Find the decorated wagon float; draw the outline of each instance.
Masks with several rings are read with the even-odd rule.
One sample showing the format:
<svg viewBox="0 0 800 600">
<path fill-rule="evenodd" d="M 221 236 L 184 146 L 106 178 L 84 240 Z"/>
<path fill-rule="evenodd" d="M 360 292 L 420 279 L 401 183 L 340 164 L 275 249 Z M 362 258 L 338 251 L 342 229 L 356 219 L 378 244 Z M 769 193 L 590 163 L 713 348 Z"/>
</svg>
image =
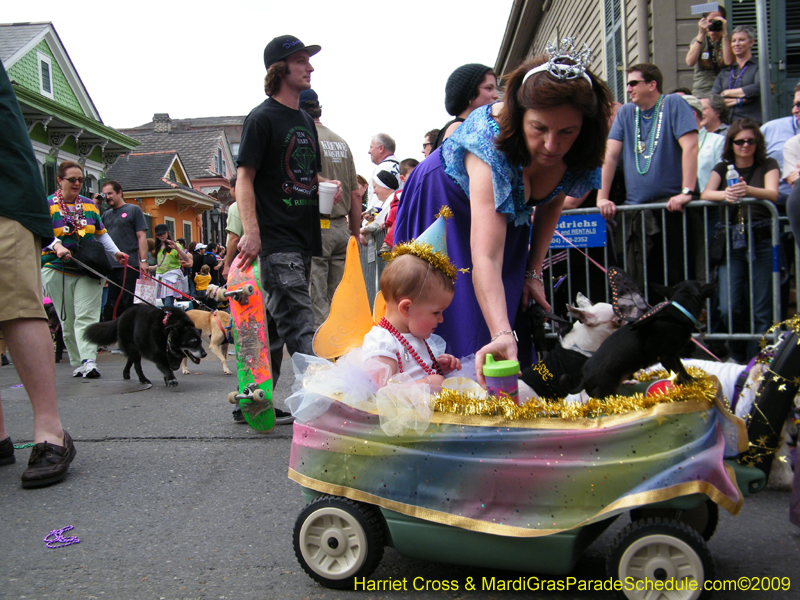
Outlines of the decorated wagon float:
<svg viewBox="0 0 800 600">
<path fill-rule="evenodd" d="M 608 576 L 628 584 L 618 593 L 627 598 L 644 598 L 655 582 L 672 582 L 671 598 L 707 598 L 702 582 L 714 579 L 714 563 L 706 542 L 716 529 L 719 506 L 736 516 L 745 496 L 765 487 L 765 474 L 759 467 L 767 463 L 799 384 L 798 320 L 769 331 L 778 342 L 759 358 L 762 373 L 741 418 L 733 413 L 717 378 L 691 366 L 692 384 L 672 385 L 666 372 L 639 373 L 639 382 L 617 396 L 572 403 L 556 399 L 532 399 L 518 406 L 509 396 L 489 397 L 477 383 L 462 377 L 446 379 L 441 391 L 432 395 L 428 387 L 392 382 L 376 390 L 364 375 L 358 346 L 383 312 L 380 295 L 370 311 L 355 240 L 351 239 L 343 280 L 332 301 L 331 315 L 314 338 L 318 358 L 295 356 L 296 392 L 286 401 L 296 417 L 288 476 L 300 485 L 307 504 L 297 518 L 293 534 L 295 553 L 303 569 L 316 581 L 329 588 L 352 589 L 357 581 L 363 584 L 381 560 L 386 545 L 408 557 L 446 563 L 562 576 L 572 572 L 582 552 L 623 513 L 630 513 L 631 523 L 617 536 L 607 559 Z M 464 365 L 460 374 L 474 371 L 474 365 Z"/>
</svg>

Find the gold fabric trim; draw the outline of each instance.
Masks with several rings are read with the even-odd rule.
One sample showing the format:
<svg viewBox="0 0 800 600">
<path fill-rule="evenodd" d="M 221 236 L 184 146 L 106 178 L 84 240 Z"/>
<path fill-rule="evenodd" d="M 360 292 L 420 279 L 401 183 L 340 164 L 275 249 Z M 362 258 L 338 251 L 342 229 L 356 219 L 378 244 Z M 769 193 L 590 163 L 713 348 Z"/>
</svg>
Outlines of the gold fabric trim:
<svg viewBox="0 0 800 600">
<path fill-rule="evenodd" d="M 737 515 L 743 503 L 743 497 L 738 487 L 732 470 L 726 463 L 725 468 L 738 493 L 737 503 L 732 501 L 710 483 L 695 481 L 625 497 L 613 503 L 592 517 L 566 529 L 530 529 L 492 523 L 392 501 L 358 490 L 317 480 L 301 474 L 290 467 L 288 471 L 288 478 L 305 487 L 322 493 L 343 497 L 377 506 L 423 520 L 483 533 L 513 537 L 528 538 L 541 537 L 575 529 L 601 520 L 599 517 L 622 509 L 660 502 L 697 493 L 704 493 L 713 501 L 733 515 Z"/>
</svg>

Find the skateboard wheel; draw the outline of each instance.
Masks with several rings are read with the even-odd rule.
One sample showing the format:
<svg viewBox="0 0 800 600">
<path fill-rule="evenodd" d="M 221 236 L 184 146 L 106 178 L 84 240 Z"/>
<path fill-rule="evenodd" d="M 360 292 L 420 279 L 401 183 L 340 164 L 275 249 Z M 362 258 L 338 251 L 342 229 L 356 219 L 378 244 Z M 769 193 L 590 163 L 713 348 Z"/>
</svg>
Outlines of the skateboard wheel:
<svg viewBox="0 0 800 600">
<path fill-rule="evenodd" d="M 237 404 L 238 403 L 236 397 L 238 393 L 239 392 L 234 391 L 229 393 L 228 398 L 229 403 L 233 404 Z"/>
<path fill-rule="evenodd" d="M 246 284 L 242 286 L 241 290 L 245 297 L 249 297 L 255 293 L 255 287 L 251 284 Z"/>
<path fill-rule="evenodd" d="M 253 401 L 258 402 L 264 402 L 266 399 L 266 394 L 264 390 L 259 388 L 253 391 Z"/>
</svg>

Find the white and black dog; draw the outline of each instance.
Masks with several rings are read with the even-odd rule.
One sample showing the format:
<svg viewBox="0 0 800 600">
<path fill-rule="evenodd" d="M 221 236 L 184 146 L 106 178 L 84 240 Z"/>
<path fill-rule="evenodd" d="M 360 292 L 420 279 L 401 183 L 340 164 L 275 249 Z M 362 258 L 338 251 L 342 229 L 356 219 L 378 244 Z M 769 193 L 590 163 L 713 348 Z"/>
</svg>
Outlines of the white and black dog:
<svg viewBox="0 0 800 600">
<path fill-rule="evenodd" d="M 536 397 L 553 399 L 565 397 L 570 393 L 564 383 L 571 380 L 573 375 L 580 379 L 581 368 L 606 339 L 624 323 L 624 319 L 615 314 L 612 305 L 602 302 L 593 305 L 583 294 L 578 293 L 576 299 L 577 306 L 567 306 L 568 312 L 577 319 L 568 333 L 561 339 L 560 344 L 541 361 L 523 371 L 520 380 L 520 398 Z"/>
<path fill-rule="evenodd" d="M 141 363 L 142 358 L 152 361 L 163 375 L 166 386 L 177 386 L 178 382 L 173 372 L 179 368 L 183 358 L 188 358 L 197 365 L 206 354 L 202 346 L 201 333 L 182 309 L 170 307 L 160 308 L 143 304 L 136 304 L 113 321 L 94 324 L 88 327 L 84 335 L 85 339 L 93 343 L 103 346 L 117 343 L 122 353 L 129 357 L 123 372 L 123 379 L 130 380 L 130 370 L 133 365 L 141 384 L 151 383 L 143 374 Z"/>
</svg>

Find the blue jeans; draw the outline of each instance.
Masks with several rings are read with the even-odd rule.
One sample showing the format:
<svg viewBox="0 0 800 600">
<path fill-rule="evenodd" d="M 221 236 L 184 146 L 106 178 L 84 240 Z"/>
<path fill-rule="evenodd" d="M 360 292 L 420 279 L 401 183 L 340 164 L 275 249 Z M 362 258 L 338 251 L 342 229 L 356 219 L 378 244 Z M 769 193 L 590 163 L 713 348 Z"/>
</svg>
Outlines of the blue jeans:
<svg viewBox="0 0 800 600">
<path fill-rule="evenodd" d="M 163 306 L 174 307 L 175 297 L 171 296 L 167 296 L 162 299 L 163 305 Z"/>
<path fill-rule="evenodd" d="M 727 259 L 719 266 L 719 308 L 722 320 L 730 333 L 750 333 L 749 312 L 751 301 L 754 321 L 754 333 L 764 333 L 772 324 L 772 247 L 770 239 L 753 242 L 754 259 L 750 262 L 748 248 L 731 250 L 729 274 Z M 732 356 L 737 362 L 744 363 L 755 355 L 759 350 L 757 339 L 746 342 L 733 342 L 729 344 Z M 732 311 L 733 329 L 728 322 L 728 307 L 730 303 Z M 752 290 L 749 282 L 749 266 L 752 262 Z M 730 300 L 728 296 L 728 284 L 730 280 Z"/>
<path fill-rule="evenodd" d="M 268 318 L 271 322 L 269 330 L 272 365 L 273 386 L 277 384 L 280 373 L 280 360 L 275 360 L 277 354 L 281 354 L 284 342 L 290 355 L 299 352 L 310 355 L 314 355 L 312 342 L 315 330 L 313 307 L 309 292 L 309 280 L 312 257 L 295 252 L 274 253 L 260 259 L 260 274 L 264 291 L 267 295 L 266 306 Z"/>
</svg>

